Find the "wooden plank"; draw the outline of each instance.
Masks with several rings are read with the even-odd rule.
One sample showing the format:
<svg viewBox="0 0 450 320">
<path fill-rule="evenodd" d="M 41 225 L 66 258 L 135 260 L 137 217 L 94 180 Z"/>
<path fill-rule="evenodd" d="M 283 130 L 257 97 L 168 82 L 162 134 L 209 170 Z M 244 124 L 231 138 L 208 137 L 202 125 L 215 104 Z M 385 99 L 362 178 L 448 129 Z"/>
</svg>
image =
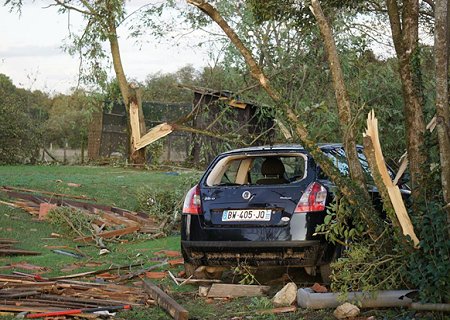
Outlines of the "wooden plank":
<svg viewBox="0 0 450 320">
<path fill-rule="evenodd" d="M 143 274 L 152 270 L 160 268 L 168 264 L 168 263 L 169 262 L 165 261 L 161 263 L 156 265 L 151 266 L 147 268 L 141 269 L 135 272 L 134 272 L 120 276 L 118 280 L 116 281 L 118 282 L 126 280 L 130 280 Z"/>
<path fill-rule="evenodd" d="M 143 282 L 145 291 L 149 294 L 151 298 L 155 300 L 158 306 L 159 306 L 165 310 L 176 320 L 187 320 L 189 317 L 188 311 L 180 305 L 172 298 L 150 281 L 144 279 Z"/>
<path fill-rule="evenodd" d="M 4 238 L 0 238 L 0 243 L 3 244 L 11 244 L 18 243 L 19 241 L 14 239 Z"/>
<path fill-rule="evenodd" d="M 9 305 L 0 305 L 0 310 L 4 311 L 23 312 L 47 312 L 61 310 L 58 308 L 53 308 L 33 307 L 17 306 Z"/>
<path fill-rule="evenodd" d="M 140 264 L 135 264 L 131 265 L 128 265 L 111 268 L 97 270 L 74 274 L 49 278 L 49 280 L 60 280 L 77 278 L 84 277 L 90 275 L 94 275 L 110 271 L 114 271 L 132 268 L 130 267 L 140 266 Z M 105 284 L 98 283 L 94 283 L 75 281 L 62 281 L 60 282 L 71 284 L 89 285 L 92 286 L 105 286 Z"/>
<path fill-rule="evenodd" d="M 207 298 L 224 298 L 245 297 L 262 296 L 266 294 L 270 290 L 270 286 L 248 285 L 224 284 L 214 283 L 208 293 Z"/>
<path fill-rule="evenodd" d="M 109 238 L 117 236 L 120 236 L 132 233 L 139 230 L 140 227 L 138 225 L 134 225 L 126 228 L 115 230 L 103 232 L 95 235 L 96 237 L 103 238 Z M 84 237 L 80 237 L 73 240 L 75 241 L 94 241 L 94 236 L 88 236 Z"/>
<path fill-rule="evenodd" d="M 41 255 L 41 253 L 39 252 L 26 250 L 16 249 L 0 249 L 0 255 Z"/>
<path fill-rule="evenodd" d="M 121 216 L 113 213 L 105 212 L 104 211 L 100 213 L 101 217 L 104 219 L 114 223 L 118 225 L 135 226 L 139 225 L 134 221 Z"/>
<path fill-rule="evenodd" d="M 131 220 L 132 220 L 142 225 L 153 224 L 155 223 L 151 220 L 153 219 L 145 218 L 138 216 L 135 212 L 134 214 L 130 212 L 123 212 L 123 216 L 128 219 Z"/>
<path fill-rule="evenodd" d="M 255 312 L 258 314 L 264 315 L 265 314 L 278 314 L 282 313 L 295 312 L 297 311 L 297 307 L 295 306 L 288 306 L 286 307 L 279 307 L 271 309 L 266 310 L 262 310 Z"/>
</svg>

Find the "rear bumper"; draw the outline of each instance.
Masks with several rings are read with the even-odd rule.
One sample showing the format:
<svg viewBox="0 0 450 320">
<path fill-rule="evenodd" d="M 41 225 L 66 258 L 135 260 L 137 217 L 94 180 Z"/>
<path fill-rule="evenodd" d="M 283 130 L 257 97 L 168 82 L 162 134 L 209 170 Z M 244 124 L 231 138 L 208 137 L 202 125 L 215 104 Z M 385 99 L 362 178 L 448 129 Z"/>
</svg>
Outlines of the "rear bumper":
<svg viewBox="0 0 450 320">
<path fill-rule="evenodd" d="M 315 266 L 327 263 L 329 249 L 327 244 L 322 242 L 313 240 L 307 241 L 189 241 L 183 240 L 181 244 L 183 254 L 186 261 L 197 265 L 226 266 L 242 263 L 252 266 L 297 266 L 301 267 L 310 266 Z"/>
</svg>

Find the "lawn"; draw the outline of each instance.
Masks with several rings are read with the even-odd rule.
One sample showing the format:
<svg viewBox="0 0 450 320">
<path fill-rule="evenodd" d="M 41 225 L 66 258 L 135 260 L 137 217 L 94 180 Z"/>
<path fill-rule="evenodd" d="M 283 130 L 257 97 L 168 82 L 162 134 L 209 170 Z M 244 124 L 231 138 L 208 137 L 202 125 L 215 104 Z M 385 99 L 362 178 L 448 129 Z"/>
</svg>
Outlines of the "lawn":
<svg viewBox="0 0 450 320">
<path fill-rule="evenodd" d="M 189 175 L 189 172 L 168 172 L 148 171 L 131 169 L 107 167 L 83 166 L 56 166 L 0 166 L 0 186 L 11 186 L 50 191 L 59 193 L 75 195 L 85 195 L 97 199 L 97 203 L 103 203 L 132 210 L 137 209 L 137 203 L 136 192 L 142 187 L 155 188 L 162 190 L 169 190 L 177 186 L 182 178 Z M 71 187 L 67 183 L 81 184 L 81 187 Z"/>
<path fill-rule="evenodd" d="M 169 236 L 151 241 L 144 235 L 125 236 L 107 244 L 110 253 L 106 255 L 99 255 L 99 248 L 92 245 L 81 245 L 73 241 L 71 236 L 55 238 L 49 236 L 54 232 L 62 232 L 59 227 L 44 221 L 39 221 L 23 210 L 13 208 L 0 204 L 0 238 L 11 238 L 20 241 L 15 247 L 41 252 L 40 256 L 0 256 L 0 273 L 7 274 L 15 271 L 33 273 L 32 271 L 8 267 L 14 263 L 25 262 L 45 268 L 40 274 L 44 276 L 64 275 L 107 268 L 114 266 L 125 266 L 136 264 L 146 267 L 158 263 L 156 252 L 163 250 L 180 250 L 179 230 L 175 230 Z M 193 174 L 198 176 L 199 172 L 165 172 L 138 170 L 127 168 L 80 166 L 0 166 L 0 185 L 42 190 L 74 195 L 82 195 L 95 198 L 97 203 L 110 205 L 132 210 L 138 209 L 138 192 L 144 188 L 154 190 L 172 192 L 181 186 L 186 187 L 186 182 Z M 178 302 L 188 309 L 191 319 L 333 319 L 332 310 L 301 310 L 281 315 L 257 315 L 256 311 L 273 307 L 269 298 L 246 298 L 218 300 L 207 300 L 197 295 L 198 287 L 192 285 L 176 286 L 169 277 L 156 282 L 163 288 Z M 160 307 L 138 308 L 118 314 L 118 319 L 172 319 Z M 79 259 L 59 254 L 52 251 L 55 246 L 63 246 L 81 251 L 87 257 Z M 381 318 L 390 319 L 409 319 L 409 311 L 397 311 L 381 312 Z M 378 311 L 369 310 L 363 313 L 364 316 L 379 315 Z M 182 266 L 170 267 L 171 272 L 175 274 L 182 270 Z M 0 193 L 0 200 L 10 201 L 4 194 Z M 275 291 L 282 286 L 281 282 L 273 286 Z M 300 285 L 308 285 L 308 280 L 302 279 Z M 68 185 L 68 183 L 81 185 L 77 187 Z M 238 276 L 233 281 L 239 281 Z"/>
</svg>

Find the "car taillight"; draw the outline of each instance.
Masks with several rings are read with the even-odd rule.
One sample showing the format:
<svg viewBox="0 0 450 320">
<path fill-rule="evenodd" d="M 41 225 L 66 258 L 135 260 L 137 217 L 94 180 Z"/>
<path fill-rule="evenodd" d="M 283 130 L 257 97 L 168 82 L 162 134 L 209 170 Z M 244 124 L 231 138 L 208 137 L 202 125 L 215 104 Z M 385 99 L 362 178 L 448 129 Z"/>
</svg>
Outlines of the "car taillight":
<svg viewBox="0 0 450 320">
<path fill-rule="evenodd" d="M 294 213 L 299 213 L 315 211 L 321 211 L 325 209 L 327 196 L 327 191 L 324 186 L 316 182 L 312 182 L 306 189 L 304 193 L 300 199 L 295 209 Z"/>
<path fill-rule="evenodd" d="M 190 189 L 186 195 L 183 206 L 183 213 L 186 214 L 200 214 L 202 213 L 201 200 L 200 193 L 200 189 L 198 185 L 197 185 Z"/>
</svg>

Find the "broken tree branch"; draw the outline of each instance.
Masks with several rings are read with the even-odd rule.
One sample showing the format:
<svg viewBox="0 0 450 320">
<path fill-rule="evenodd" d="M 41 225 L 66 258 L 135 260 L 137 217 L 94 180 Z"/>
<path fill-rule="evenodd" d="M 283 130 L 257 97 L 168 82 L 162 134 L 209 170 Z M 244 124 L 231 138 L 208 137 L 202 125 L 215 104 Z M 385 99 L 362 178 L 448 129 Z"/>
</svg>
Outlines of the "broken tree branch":
<svg viewBox="0 0 450 320">
<path fill-rule="evenodd" d="M 367 125 L 367 129 L 363 136 L 371 139 L 375 154 L 376 166 L 378 170 L 378 173 L 381 177 L 382 181 L 386 188 L 391 202 L 400 223 L 404 235 L 408 235 L 412 240 L 416 249 L 419 245 L 419 240 L 415 234 L 414 229 L 406 209 L 398 186 L 394 185 L 388 173 L 382 152 L 378 134 L 378 123 L 373 110 L 368 114 Z M 382 200 L 386 201 L 389 199 L 384 199 Z"/>
</svg>

